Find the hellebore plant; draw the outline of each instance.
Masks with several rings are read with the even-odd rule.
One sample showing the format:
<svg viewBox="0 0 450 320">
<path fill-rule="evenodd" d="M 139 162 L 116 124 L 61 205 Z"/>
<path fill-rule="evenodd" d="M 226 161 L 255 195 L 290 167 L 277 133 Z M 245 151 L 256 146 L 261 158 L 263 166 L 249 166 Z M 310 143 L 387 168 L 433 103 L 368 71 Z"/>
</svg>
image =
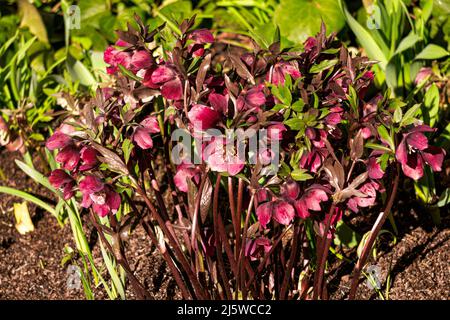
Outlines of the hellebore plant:
<svg viewBox="0 0 450 320">
<path fill-rule="evenodd" d="M 414 108 L 399 119 L 394 117 L 395 108 L 385 96 L 364 97 L 374 78 L 367 58 L 352 55 L 331 35 L 327 37 L 324 26 L 318 36 L 307 39 L 302 50 L 282 49 L 277 42 L 264 51 L 255 45 L 252 53 L 231 46 L 223 53 L 209 30 L 192 30 L 194 19 L 184 21 L 170 39 L 164 39 L 163 26 L 151 32 L 138 18 L 139 31 L 130 26 L 126 32 L 118 32 L 120 40 L 104 52 L 107 71 L 116 81 L 114 85 L 98 89 L 95 97 L 85 104 L 79 115 L 69 117 L 47 142 L 48 150 L 59 150 L 56 159 L 61 167 L 50 174 L 50 181 L 54 187 L 62 190 L 66 199 L 75 197 L 83 208 L 91 210 L 90 219 L 104 243 L 106 234 L 114 239 L 113 245 L 104 244 L 126 272 L 139 298 L 152 298 L 128 265 L 122 231 L 141 226 L 164 257 L 184 299 L 323 299 L 327 297 L 324 276 L 328 253 L 339 221 L 354 213 L 382 207 L 380 193 L 386 193 L 388 198 L 366 242 L 355 269 L 351 293 L 352 297 L 371 248 L 393 204 L 402 168 L 406 176 L 417 179 L 426 164 L 436 171 L 440 170 L 445 153 L 441 148 L 430 146 L 426 134 L 433 132 L 414 118 Z M 172 50 L 163 52 L 159 49 L 165 40 L 172 46 Z M 104 226 L 100 217 L 108 217 L 110 226 Z M 259 137 L 258 143 L 253 143 L 254 133 Z"/>
</svg>

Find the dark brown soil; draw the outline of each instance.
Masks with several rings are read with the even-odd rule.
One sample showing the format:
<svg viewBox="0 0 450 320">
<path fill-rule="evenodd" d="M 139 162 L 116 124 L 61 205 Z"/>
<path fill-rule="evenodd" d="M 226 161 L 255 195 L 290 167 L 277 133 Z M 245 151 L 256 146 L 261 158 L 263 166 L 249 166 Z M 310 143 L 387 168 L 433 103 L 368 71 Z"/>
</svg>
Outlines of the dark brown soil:
<svg viewBox="0 0 450 320">
<path fill-rule="evenodd" d="M 64 246 L 75 248 L 69 224 L 61 228 L 55 218 L 33 205 L 28 205 L 36 230 L 26 235 L 20 235 L 14 227 L 13 203 L 22 200 L 0 193 L 0 299 L 86 299 L 82 290 L 69 290 L 67 286 L 67 265 L 61 266 L 61 260 L 64 255 Z M 406 208 L 403 213 L 397 213 L 396 219 L 399 229 L 398 244 L 389 246 L 389 237 L 382 238 L 377 261 L 370 263 L 381 268 L 382 296 L 391 299 L 450 299 L 450 218 L 444 215 L 441 227 L 435 228 L 428 216 L 416 208 Z M 136 229 L 127 246 L 127 257 L 136 275 L 154 295 L 156 299 L 179 299 L 180 295 L 172 278 L 158 252 L 150 244 L 142 229 Z M 0 181 L 0 185 L 5 185 L 30 192 L 46 199 L 52 199 L 51 195 L 31 181 L 15 165 L 13 160 L 21 156 L 2 151 L 0 155 L 0 167 L 6 178 Z M 338 261 L 334 263 L 328 276 L 330 299 L 343 299 L 347 298 L 352 264 Z M 356 296 L 360 299 L 380 299 L 379 294 L 361 283 Z M 95 232 L 86 229 L 92 244 L 95 262 L 100 264 L 101 258 Z M 101 287 L 95 290 L 95 299 L 107 299 Z M 386 280 L 389 274 L 391 284 L 386 295 Z M 133 292 L 127 291 L 128 298 L 134 299 Z M 81 264 L 80 258 L 70 262 Z M 103 271 L 103 276 L 107 279 L 107 272 Z"/>
</svg>

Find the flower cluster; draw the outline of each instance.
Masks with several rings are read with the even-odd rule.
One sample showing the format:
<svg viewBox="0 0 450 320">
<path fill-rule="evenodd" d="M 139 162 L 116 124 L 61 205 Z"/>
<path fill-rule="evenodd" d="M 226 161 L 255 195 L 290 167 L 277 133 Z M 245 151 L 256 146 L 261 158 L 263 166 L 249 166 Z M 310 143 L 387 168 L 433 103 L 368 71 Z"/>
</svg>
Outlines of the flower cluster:
<svg viewBox="0 0 450 320">
<path fill-rule="evenodd" d="M 100 216 L 104 217 L 110 213 L 115 213 L 119 209 L 121 201 L 119 194 L 113 190 L 111 186 L 105 183 L 98 177 L 89 173 L 99 165 L 98 155 L 100 154 L 91 146 L 83 146 L 71 137 L 70 133 L 74 131 L 72 126 L 63 125 L 48 139 L 46 146 L 50 151 L 58 150 L 55 160 L 60 164 L 61 168 L 51 172 L 49 179 L 52 186 L 62 191 L 64 199 L 67 200 L 74 196 L 77 189 L 82 192 L 82 207 L 87 208 L 92 207 L 95 212 Z"/>
</svg>

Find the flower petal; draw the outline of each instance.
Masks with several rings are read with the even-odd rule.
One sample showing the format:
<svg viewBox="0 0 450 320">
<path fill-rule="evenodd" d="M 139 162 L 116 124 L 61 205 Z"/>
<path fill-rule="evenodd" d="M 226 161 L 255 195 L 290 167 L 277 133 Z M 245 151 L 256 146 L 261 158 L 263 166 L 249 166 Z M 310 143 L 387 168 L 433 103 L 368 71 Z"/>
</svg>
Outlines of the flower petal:
<svg viewBox="0 0 450 320">
<path fill-rule="evenodd" d="M 256 214 L 258 218 L 258 220 L 261 226 L 265 229 L 272 216 L 273 208 L 272 202 L 267 202 L 258 206 L 256 210 Z"/>
<path fill-rule="evenodd" d="M 167 99 L 172 100 L 177 100 L 181 99 L 182 95 L 182 89 L 183 91 L 181 80 L 178 78 L 176 78 L 172 80 L 167 82 L 162 86 L 161 91 L 162 96 Z"/>
<path fill-rule="evenodd" d="M 273 207 L 274 211 L 274 219 L 279 223 L 285 225 L 289 225 L 292 221 L 295 215 L 295 211 L 293 206 L 290 204 L 286 202 L 282 201 L 278 201 L 276 202 L 275 202 Z"/>
<path fill-rule="evenodd" d="M 101 191 L 104 187 L 104 183 L 97 177 L 91 175 L 87 175 L 82 181 L 80 181 L 79 185 L 80 191 L 84 194 L 88 195 L 88 196 L 94 193 Z"/>
<path fill-rule="evenodd" d="M 214 110 L 209 107 L 199 104 L 194 104 L 188 113 L 188 118 L 195 128 L 202 130 L 205 130 L 211 128 L 216 124 L 219 119 L 219 114 Z"/>
<path fill-rule="evenodd" d="M 423 150 L 427 148 L 428 146 L 428 140 L 426 136 L 423 133 L 419 132 L 414 132 L 409 134 L 408 134 L 406 139 L 407 139 L 408 146 L 409 145 L 419 150 Z"/>
<path fill-rule="evenodd" d="M 152 72 L 151 77 L 151 81 L 156 84 L 162 84 L 174 79 L 176 75 L 175 71 L 171 68 L 163 65 L 158 67 Z"/>
<path fill-rule="evenodd" d="M 72 138 L 65 134 L 58 131 L 57 131 L 47 140 L 46 144 L 46 148 L 50 150 L 61 149 L 69 145 L 73 142 Z"/>
<path fill-rule="evenodd" d="M 427 164 L 431 167 L 433 171 L 441 171 L 445 153 L 444 149 L 434 146 L 429 146 L 428 148 L 422 151 L 422 154 L 423 158 Z"/>
<path fill-rule="evenodd" d="M 380 165 L 376 157 L 370 157 L 367 165 L 369 177 L 372 179 L 381 179 L 384 175 L 384 171 L 382 170 Z"/>
</svg>

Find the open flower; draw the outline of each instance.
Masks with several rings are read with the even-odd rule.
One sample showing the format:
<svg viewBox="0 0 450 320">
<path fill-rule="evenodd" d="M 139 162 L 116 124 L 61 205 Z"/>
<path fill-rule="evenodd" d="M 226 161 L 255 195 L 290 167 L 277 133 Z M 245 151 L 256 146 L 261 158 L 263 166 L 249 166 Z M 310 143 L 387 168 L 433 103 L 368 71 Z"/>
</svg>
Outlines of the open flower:
<svg viewBox="0 0 450 320">
<path fill-rule="evenodd" d="M 174 67 L 166 64 L 167 65 L 161 65 L 154 69 L 150 69 L 145 73 L 143 84 L 151 88 L 161 88 L 161 95 L 165 98 L 169 100 L 177 100 L 181 99 L 183 90 L 182 82 L 176 71 Z"/>
<path fill-rule="evenodd" d="M 295 205 L 297 212 L 298 216 L 303 219 L 309 218 L 310 214 L 309 210 L 320 211 L 321 209 L 320 203 L 328 200 L 328 196 L 326 192 L 320 188 L 312 187 L 305 192 L 305 193 L 300 199 L 296 201 Z"/>
<path fill-rule="evenodd" d="M 352 197 L 348 200 L 347 205 L 352 211 L 356 213 L 359 211 L 359 207 L 369 207 L 374 205 L 376 200 L 377 190 L 379 190 L 380 186 L 377 182 L 372 181 L 366 183 L 360 188 L 358 190 L 361 195 Z"/>
<path fill-rule="evenodd" d="M 274 200 L 276 201 L 271 201 L 260 204 L 256 210 L 256 213 L 261 226 L 264 228 L 266 228 L 271 219 L 274 218 L 277 222 L 281 224 L 286 225 L 290 224 L 293 219 L 295 215 L 295 210 L 292 205 L 285 201 L 279 200 Z"/>
<path fill-rule="evenodd" d="M 110 74 L 114 74 L 118 71 L 119 67 L 119 65 L 121 65 L 127 69 L 129 69 L 131 64 L 132 56 L 131 52 L 128 52 L 119 50 L 112 46 L 110 46 L 105 50 L 104 55 L 104 62 L 110 65 L 107 68 L 107 73 Z"/>
<path fill-rule="evenodd" d="M 273 67 L 272 73 L 268 73 L 266 76 L 266 81 L 270 82 L 276 85 L 283 84 L 284 84 L 287 75 L 289 74 L 293 80 L 295 80 L 301 77 L 301 74 L 299 70 L 296 62 L 291 62 L 281 61 L 276 63 Z"/>
<path fill-rule="evenodd" d="M 256 112 L 260 110 L 262 106 L 266 103 L 266 98 L 263 91 L 263 86 L 259 85 L 248 90 L 243 90 L 239 96 L 237 100 L 237 107 L 239 111 L 248 110 L 252 110 Z"/>
<path fill-rule="evenodd" d="M 196 166 L 192 164 L 182 163 L 177 167 L 177 171 L 173 179 L 174 179 L 175 186 L 181 191 L 184 192 L 188 192 L 188 180 L 194 179 L 193 180 L 197 183 L 201 182 L 200 181 L 200 171 Z"/>
<path fill-rule="evenodd" d="M 79 184 L 80 191 L 81 191 L 83 196 L 82 203 L 82 207 L 87 208 L 92 207 L 94 211 L 100 216 L 103 217 L 111 213 L 115 214 L 119 208 L 121 202 L 120 195 L 112 189 L 112 187 L 104 183 L 97 177 L 90 175 L 84 178 Z"/>
<path fill-rule="evenodd" d="M 428 139 L 424 134 L 424 132 L 433 132 L 433 129 L 425 125 L 420 125 L 410 129 L 408 133 L 403 134 L 403 138 L 398 147 L 396 153 L 396 158 L 402 166 L 402 169 L 405 175 L 415 180 L 420 179 L 423 175 L 423 167 L 425 163 L 429 165 L 433 171 L 441 171 L 442 162 L 444 158 L 445 152 L 442 148 L 428 145 Z"/>
<path fill-rule="evenodd" d="M 215 110 L 207 106 L 200 104 L 194 104 L 188 113 L 188 117 L 189 121 L 193 124 L 195 129 L 202 130 L 206 130 L 212 128 L 218 122 L 219 118 L 219 113 Z"/>
<path fill-rule="evenodd" d="M 197 29 L 199 30 L 195 30 L 188 35 L 188 39 L 194 42 L 188 45 L 188 50 L 193 56 L 197 57 L 201 57 L 204 53 L 204 45 L 209 43 L 213 43 L 214 41 L 214 37 L 210 31 L 206 29 Z"/>
<path fill-rule="evenodd" d="M 384 176 L 384 172 L 381 167 L 377 157 L 375 156 L 370 156 L 367 162 L 367 166 L 369 178 L 374 179 L 380 179 Z"/>
<path fill-rule="evenodd" d="M 218 172 L 225 172 L 232 176 L 236 175 L 244 168 L 245 164 L 245 159 L 241 159 L 234 145 L 234 141 L 227 141 L 227 139 L 223 137 L 217 137 L 204 148 L 203 154 L 203 158 L 209 166 L 211 170 Z"/>
<path fill-rule="evenodd" d="M 142 149 L 148 149 L 153 147 L 153 141 L 151 137 L 151 134 L 160 132 L 159 124 L 157 118 L 152 116 L 148 116 L 143 120 L 141 121 L 139 126 L 135 130 L 133 137 L 133 141 Z"/>
<path fill-rule="evenodd" d="M 272 246 L 271 241 L 265 237 L 258 237 L 260 238 L 252 239 L 246 239 L 245 250 L 245 256 L 250 257 L 250 260 L 253 261 L 257 260 L 262 257 L 271 250 Z"/>
<path fill-rule="evenodd" d="M 63 170 L 61 169 L 57 169 L 53 171 L 52 171 L 49 177 L 49 181 L 52 186 L 62 191 L 64 199 L 67 200 L 73 197 L 75 193 L 74 190 L 75 184 L 75 180 L 68 174 Z"/>
</svg>

